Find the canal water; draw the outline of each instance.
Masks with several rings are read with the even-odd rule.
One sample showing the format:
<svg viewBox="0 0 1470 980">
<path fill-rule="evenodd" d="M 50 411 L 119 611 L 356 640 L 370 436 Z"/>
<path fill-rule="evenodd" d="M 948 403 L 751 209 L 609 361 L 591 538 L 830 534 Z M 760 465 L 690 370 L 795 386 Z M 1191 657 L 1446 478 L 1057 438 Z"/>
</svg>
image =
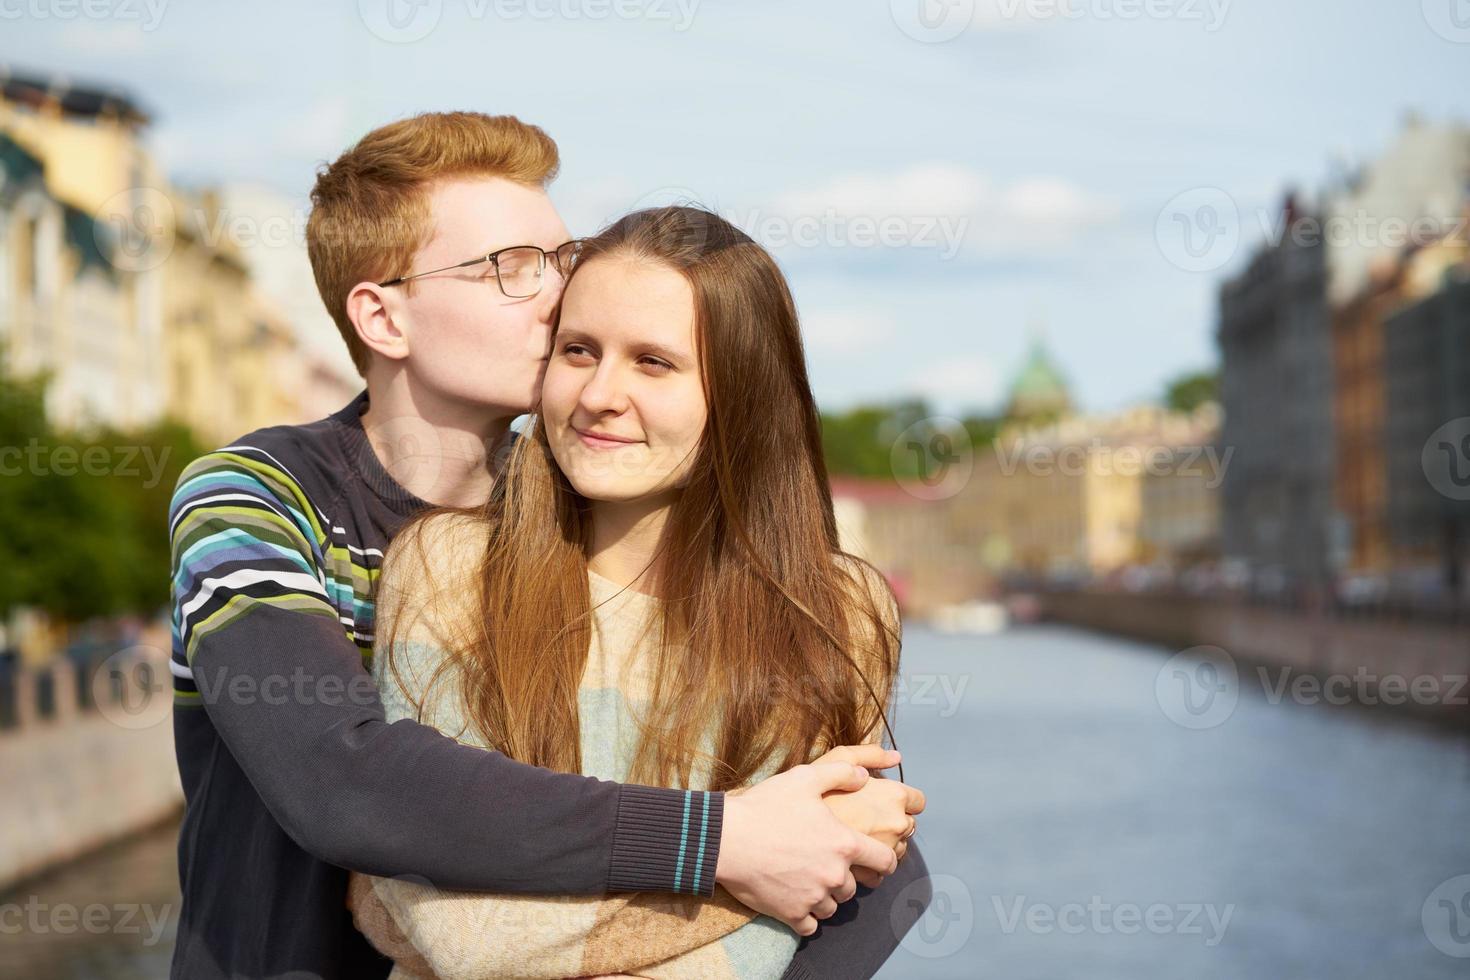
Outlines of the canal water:
<svg viewBox="0 0 1470 980">
<path fill-rule="evenodd" d="M 909 779 L 929 796 L 918 836 L 934 879 L 935 902 L 880 975 L 887 980 L 994 977 L 998 980 L 1312 980 L 1433 980 L 1470 977 L 1470 738 L 1392 715 L 1303 704 L 1242 688 L 1227 711 L 1192 715 L 1170 699 L 1176 671 L 1167 651 L 1059 627 L 1028 627 L 989 637 L 946 636 L 911 625 L 907 630 L 896 731 Z M 177 914 L 175 827 L 166 826 L 0 897 L 0 909 L 34 908 L 47 928 L 0 933 L 0 977 L 91 979 L 166 977 Z M 134 931 L 86 929 L 80 922 L 89 904 L 95 921 L 118 925 L 131 906 Z M 66 906 L 75 910 L 70 931 L 45 917 Z"/>
<path fill-rule="evenodd" d="M 1470 977 L 1470 886 L 1470 849 L 1470 738 L 1388 715 L 1277 698 L 1244 684 L 1231 711 L 1184 712 L 1175 685 L 1180 667 L 1168 651 L 1049 625 L 979 639 L 906 630 L 898 736 L 908 780 L 926 791 L 929 804 L 918 835 L 934 880 L 935 902 L 879 976 L 889 980 L 992 977 L 998 980 L 1308 980 L 1429 980 Z"/>
</svg>

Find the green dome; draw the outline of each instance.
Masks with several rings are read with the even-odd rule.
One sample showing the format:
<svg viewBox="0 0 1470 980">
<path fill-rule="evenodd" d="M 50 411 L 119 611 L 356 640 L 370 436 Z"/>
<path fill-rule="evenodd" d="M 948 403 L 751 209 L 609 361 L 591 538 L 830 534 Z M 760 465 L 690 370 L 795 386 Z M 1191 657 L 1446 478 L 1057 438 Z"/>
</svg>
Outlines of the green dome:
<svg viewBox="0 0 1470 980">
<path fill-rule="evenodd" d="M 1027 358 L 1010 388 L 1006 412 L 1007 416 L 1014 419 L 1026 419 L 1040 417 L 1054 417 L 1071 413 L 1072 405 L 1069 389 L 1065 379 L 1038 337 L 1033 339 Z"/>
</svg>

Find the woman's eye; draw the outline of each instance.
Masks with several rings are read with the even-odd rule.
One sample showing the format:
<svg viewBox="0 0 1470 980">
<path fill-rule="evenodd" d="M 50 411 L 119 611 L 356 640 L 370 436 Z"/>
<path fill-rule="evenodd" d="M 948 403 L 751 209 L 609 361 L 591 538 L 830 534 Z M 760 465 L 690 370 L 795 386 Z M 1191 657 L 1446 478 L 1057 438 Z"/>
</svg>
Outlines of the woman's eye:
<svg viewBox="0 0 1470 980">
<path fill-rule="evenodd" d="M 672 370 L 672 365 L 659 359 L 650 356 L 646 356 L 640 359 L 640 363 L 661 373 Z"/>
<path fill-rule="evenodd" d="M 582 345 L 574 343 L 569 343 L 563 348 L 563 354 L 569 357 L 583 357 L 590 356 L 590 351 Z"/>
</svg>

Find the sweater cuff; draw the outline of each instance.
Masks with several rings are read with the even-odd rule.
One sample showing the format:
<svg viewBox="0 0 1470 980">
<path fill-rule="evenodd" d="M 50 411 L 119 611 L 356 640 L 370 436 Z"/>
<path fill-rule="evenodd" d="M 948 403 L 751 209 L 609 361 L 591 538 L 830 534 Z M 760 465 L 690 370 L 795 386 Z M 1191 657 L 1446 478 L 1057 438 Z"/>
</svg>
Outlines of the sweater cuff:
<svg viewBox="0 0 1470 980">
<path fill-rule="evenodd" d="M 818 980 L 817 975 L 810 970 L 806 965 L 799 960 L 792 959 L 782 976 L 782 980 Z"/>
<path fill-rule="evenodd" d="M 608 892 L 653 891 L 712 896 L 722 830 L 724 793 L 625 785 L 621 787 L 608 883 Z"/>
</svg>

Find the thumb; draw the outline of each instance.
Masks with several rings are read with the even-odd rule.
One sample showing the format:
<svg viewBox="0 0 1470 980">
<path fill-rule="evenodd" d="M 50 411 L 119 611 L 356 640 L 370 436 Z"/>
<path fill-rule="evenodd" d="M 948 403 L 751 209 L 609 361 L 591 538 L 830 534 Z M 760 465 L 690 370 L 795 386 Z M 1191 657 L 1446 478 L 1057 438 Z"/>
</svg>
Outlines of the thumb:
<svg viewBox="0 0 1470 980">
<path fill-rule="evenodd" d="M 835 790 L 853 791 L 861 788 L 870 777 L 868 772 L 865 768 L 842 762 L 829 762 L 810 765 L 812 776 L 819 794 Z"/>
</svg>

